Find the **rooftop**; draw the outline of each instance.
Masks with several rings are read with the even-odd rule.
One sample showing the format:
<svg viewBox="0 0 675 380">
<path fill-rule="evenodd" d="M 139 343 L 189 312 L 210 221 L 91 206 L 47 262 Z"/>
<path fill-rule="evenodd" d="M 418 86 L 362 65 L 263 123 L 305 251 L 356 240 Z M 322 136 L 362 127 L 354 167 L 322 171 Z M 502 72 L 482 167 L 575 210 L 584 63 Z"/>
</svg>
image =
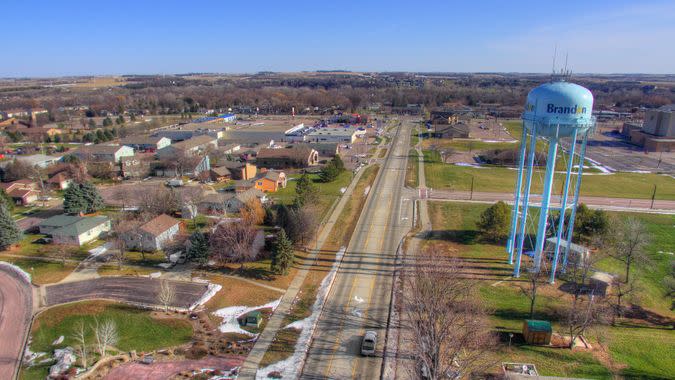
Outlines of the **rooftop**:
<svg viewBox="0 0 675 380">
<path fill-rule="evenodd" d="M 201 136 L 196 136 L 186 140 L 173 144 L 174 147 L 181 150 L 186 150 L 195 148 L 205 144 L 212 143 L 218 139 L 207 135 L 199 135 Z"/>
<path fill-rule="evenodd" d="M 52 232 L 52 235 L 67 236 L 77 236 L 90 230 L 104 223 L 109 222 L 109 218 L 105 216 L 96 216 L 92 217 L 77 217 L 80 219 L 72 223 L 64 226 Z"/>
<path fill-rule="evenodd" d="M 157 236 L 165 232 L 165 231 L 181 222 L 165 214 L 161 214 L 146 223 L 140 227 L 141 230 L 153 236 Z"/>
</svg>

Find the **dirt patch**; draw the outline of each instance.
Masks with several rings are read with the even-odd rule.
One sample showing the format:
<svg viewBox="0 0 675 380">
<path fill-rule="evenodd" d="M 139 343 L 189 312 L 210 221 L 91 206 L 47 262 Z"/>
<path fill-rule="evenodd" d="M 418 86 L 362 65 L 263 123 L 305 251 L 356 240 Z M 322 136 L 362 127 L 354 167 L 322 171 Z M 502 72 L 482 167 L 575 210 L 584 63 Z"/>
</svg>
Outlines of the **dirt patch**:
<svg viewBox="0 0 675 380">
<path fill-rule="evenodd" d="M 177 375 L 180 378 L 188 378 L 192 376 L 193 371 L 200 371 L 205 368 L 212 369 L 219 372 L 214 374 L 228 374 L 234 368 L 240 366 L 245 358 L 236 356 L 226 357 L 213 357 L 209 356 L 199 360 L 178 360 L 157 362 L 147 365 L 136 362 L 123 364 L 111 370 L 104 378 L 108 380 L 160 380 L 172 378 Z"/>
</svg>

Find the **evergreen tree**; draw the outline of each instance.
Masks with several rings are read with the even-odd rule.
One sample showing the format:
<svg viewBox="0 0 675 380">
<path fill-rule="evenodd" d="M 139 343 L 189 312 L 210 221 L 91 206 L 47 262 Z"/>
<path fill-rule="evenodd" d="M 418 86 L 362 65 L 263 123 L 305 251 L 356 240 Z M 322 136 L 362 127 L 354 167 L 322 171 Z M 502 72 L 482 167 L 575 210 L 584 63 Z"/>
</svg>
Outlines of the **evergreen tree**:
<svg viewBox="0 0 675 380">
<path fill-rule="evenodd" d="M 287 274 L 290 267 L 294 260 L 294 253 L 291 240 L 288 239 L 284 229 L 282 229 L 277 237 L 277 241 L 274 248 L 271 266 L 272 271 L 279 274 Z"/>
<path fill-rule="evenodd" d="M 345 168 L 344 163 L 339 155 L 335 155 L 335 156 L 332 161 L 337 169 L 340 173 L 345 170 Z"/>
<path fill-rule="evenodd" d="M 506 203 L 499 201 L 491 206 L 482 213 L 479 220 L 476 224 L 482 235 L 487 240 L 494 241 L 498 241 L 502 240 L 508 236 L 510 220 L 510 208 Z"/>
<path fill-rule="evenodd" d="M 89 119 L 88 123 L 88 127 L 92 129 L 96 128 L 96 123 L 94 119 Z"/>
<path fill-rule="evenodd" d="M 206 237 L 203 233 L 199 232 L 195 232 L 189 237 L 190 245 L 188 252 L 188 258 L 192 261 L 196 262 L 200 264 L 206 264 L 208 260 L 208 256 L 209 246 L 208 241 Z"/>
<path fill-rule="evenodd" d="M 116 124 L 120 125 L 125 123 L 125 120 L 123 116 L 121 115 L 120 114 L 116 120 Z"/>
<path fill-rule="evenodd" d="M 108 116 L 103 121 L 103 125 L 104 127 L 108 127 L 113 125 L 113 123 L 112 119 Z"/>
<path fill-rule="evenodd" d="M 74 214 L 82 212 L 86 214 L 92 213 L 97 211 L 103 207 L 103 200 L 95 186 L 88 182 L 84 182 L 80 183 L 75 183 L 68 187 L 64 193 L 64 200 L 63 205 L 65 212 Z"/>
<path fill-rule="evenodd" d="M 330 161 L 327 165 L 323 167 L 319 175 L 322 182 L 326 183 L 334 181 L 338 176 L 340 173 L 336 166 L 335 165 L 334 161 Z"/>
<path fill-rule="evenodd" d="M 22 238 L 22 234 L 16 223 L 12 217 L 4 201 L 0 201 L 0 250 L 4 250 L 11 245 L 17 242 Z"/>
<path fill-rule="evenodd" d="M 14 207 L 14 203 L 12 199 L 7 193 L 5 190 L 0 188 L 0 204 L 4 203 L 8 210 L 12 211 Z"/>
<path fill-rule="evenodd" d="M 296 186 L 296 198 L 294 203 L 299 206 L 309 203 L 315 202 L 318 197 L 318 190 L 309 177 L 306 173 L 302 173 L 304 174 L 298 179 Z"/>
</svg>

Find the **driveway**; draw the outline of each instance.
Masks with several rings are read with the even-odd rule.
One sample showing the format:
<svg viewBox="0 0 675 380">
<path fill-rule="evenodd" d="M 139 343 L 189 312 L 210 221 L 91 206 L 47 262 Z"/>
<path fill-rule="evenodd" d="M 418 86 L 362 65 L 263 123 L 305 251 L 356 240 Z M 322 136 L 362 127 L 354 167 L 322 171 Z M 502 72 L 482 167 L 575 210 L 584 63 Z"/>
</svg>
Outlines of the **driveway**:
<svg viewBox="0 0 675 380">
<path fill-rule="evenodd" d="M 32 308 L 32 291 L 31 286 L 25 278 L 8 266 L 0 265 L 0 379 L 13 379 L 18 367 L 30 321 Z"/>
<path fill-rule="evenodd" d="M 92 299 L 106 299 L 124 302 L 147 304 L 157 304 L 157 296 L 159 292 L 161 280 L 142 277 L 106 277 L 89 280 L 63 283 L 45 286 L 47 307 L 64 303 Z M 207 285 L 202 283 L 196 283 L 168 280 L 175 288 L 175 296 L 171 306 L 186 308 L 196 302 L 207 291 Z"/>
</svg>

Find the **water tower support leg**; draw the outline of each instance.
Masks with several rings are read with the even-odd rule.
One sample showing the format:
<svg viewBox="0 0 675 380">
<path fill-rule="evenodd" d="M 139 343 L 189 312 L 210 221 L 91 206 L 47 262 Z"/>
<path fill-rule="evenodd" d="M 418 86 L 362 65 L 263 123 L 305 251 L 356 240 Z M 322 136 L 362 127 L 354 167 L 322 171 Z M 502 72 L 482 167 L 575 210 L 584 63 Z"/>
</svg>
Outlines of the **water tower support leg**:
<svg viewBox="0 0 675 380">
<path fill-rule="evenodd" d="M 553 261 L 552 262 L 549 282 L 553 284 L 555 280 L 555 276 L 557 268 L 557 264 L 559 259 L 561 237 L 564 224 L 567 204 L 567 200 L 569 192 L 569 182 L 571 178 L 571 169 L 572 171 L 575 155 L 576 140 L 577 134 L 576 128 L 571 139 L 571 146 L 569 152 L 569 158 L 566 173 L 560 211 L 558 226 L 556 232 L 556 241 Z"/>
<path fill-rule="evenodd" d="M 514 202 L 512 210 L 510 234 L 507 244 L 507 251 L 509 255 L 508 261 L 511 266 L 513 263 L 513 257 L 515 246 L 516 235 L 517 225 L 518 227 L 517 219 L 519 214 L 520 200 L 520 195 L 522 184 L 523 171 L 525 159 L 527 141 L 526 140 L 526 129 L 523 124 L 523 128 L 520 147 L 520 154 L 516 185 L 514 193 Z"/>
<path fill-rule="evenodd" d="M 557 152 L 558 140 L 557 136 L 551 138 L 549 142 L 549 148 L 547 160 L 546 171 L 544 181 L 544 187 L 541 204 L 534 251 L 535 256 L 534 261 L 535 267 L 535 271 L 539 271 L 541 266 L 542 254 L 545 240 L 547 221 L 549 210 L 552 185 L 555 172 L 555 163 Z"/>
<path fill-rule="evenodd" d="M 533 128 L 530 137 L 530 144 L 527 161 L 527 168 L 525 189 L 525 193 L 523 198 L 522 211 L 519 224 L 519 231 L 516 236 L 518 241 L 517 246 L 517 256 L 515 262 L 514 272 L 513 276 L 517 278 L 520 277 L 520 270 L 524 240 L 527 217 L 529 206 L 529 198 L 531 185 L 531 181 L 534 163 L 534 160 L 536 148 L 536 129 Z"/>
<path fill-rule="evenodd" d="M 583 168 L 585 161 L 585 155 L 588 135 L 587 131 L 583 137 L 579 157 L 579 166 L 575 188 L 574 199 L 572 205 L 572 209 L 568 225 L 567 238 L 567 244 L 565 248 L 565 253 L 563 257 L 562 272 L 566 271 L 574 227 L 576 211 L 578 204 L 580 190 L 583 172 Z"/>
</svg>

